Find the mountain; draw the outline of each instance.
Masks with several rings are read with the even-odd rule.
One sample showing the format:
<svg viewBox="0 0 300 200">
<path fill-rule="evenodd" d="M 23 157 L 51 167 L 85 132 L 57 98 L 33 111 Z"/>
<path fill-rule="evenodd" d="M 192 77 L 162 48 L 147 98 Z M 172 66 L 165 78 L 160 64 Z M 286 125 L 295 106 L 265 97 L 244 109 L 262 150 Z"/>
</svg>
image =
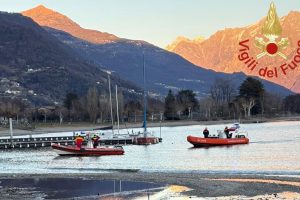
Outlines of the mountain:
<svg viewBox="0 0 300 200">
<path fill-rule="evenodd" d="M 31 103 L 38 104 L 50 104 L 62 102 L 67 92 L 74 92 L 80 95 L 85 94 L 88 88 L 95 86 L 105 91 L 107 87 L 107 75 L 97 66 L 90 64 L 75 51 L 61 42 L 55 37 L 50 34 L 37 24 L 31 19 L 20 14 L 12 14 L 1 12 L 0 17 L 0 93 L 2 97 L 6 97 L 13 98 L 18 97 Z M 117 76 L 112 76 L 112 82 L 117 83 L 127 89 L 136 89 L 130 83 L 120 80 Z"/>
<path fill-rule="evenodd" d="M 170 51 L 180 55 L 192 63 L 199 66 L 219 72 L 231 73 L 238 72 L 242 72 L 248 75 L 253 75 L 258 76 L 259 68 L 257 68 L 252 71 L 243 63 L 238 59 L 239 51 L 239 42 L 249 39 L 250 55 L 256 56 L 262 51 L 255 46 L 255 37 L 259 37 L 264 38 L 261 32 L 266 19 L 263 19 L 255 24 L 240 28 L 228 28 L 217 32 L 207 39 L 199 43 L 191 40 L 185 39 L 178 41 L 178 39 L 172 44 L 172 48 L 168 47 L 166 48 Z M 282 38 L 288 37 L 289 44 L 287 48 L 281 51 L 287 56 L 287 60 L 286 60 L 279 56 L 271 57 L 266 56 L 258 60 L 259 66 L 264 67 L 272 66 L 277 67 L 279 75 L 278 78 L 274 78 L 261 77 L 291 89 L 295 92 L 300 92 L 300 86 L 294 84 L 300 84 L 296 80 L 300 74 L 300 69 L 299 65 L 296 69 L 287 71 L 285 76 L 280 70 L 280 65 L 286 62 L 289 63 L 293 58 L 298 47 L 297 44 L 300 38 L 300 16 L 300 12 L 296 11 L 292 11 L 286 16 L 281 18 L 280 21 L 282 28 Z"/>
<path fill-rule="evenodd" d="M 61 41 L 70 46 L 91 63 L 113 71 L 120 75 L 124 79 L 131 81 L 139 86 L 142 86 L 143 82 L 142 78 L 143 62 L 144 61 L 146 67 L 147 89 L 151 91 L 152 95 L 165 95 L 169 89 L 177 90 L 184 89 L 191 89 L 198 93 L 199 97 L 207 96 L 210 91 L 210 87 L 218 77 L 232 80 L 233 84 L 237 86 L 247 77 L 241 73 L 230 74 L 222 73 L 218 73 L 211 70 L 203 69 L 196 66 L 176 54 L 157 47 L 144 41 L 120 39 L 110 43 L 100 44 L 96 44 L 86 39 L 73 36 L 72 32 L 57 30 L 54 25 L 53 27 L 46 26 L 43 28 Z M 275 84 L 264 81 L 267 89 L 273 89 L 282 94 L 289 94 L 288 90 Z M 33 19 L 42 26 L 41 21 L 38 17 Z M 44 15 L 39 17 L 43 19 Z M 22 13 L 28 13 L 27 11 Z M 58 26 L 64 26 L 62 24 Z M 59 22 L 59 20 L 54 21 Z"/>
<path fill-rule="evenodd" d="M 54 28 L 58 30 L 64 31 L 69 33 L 73 36 L 90 42 L 93 43 L 99 44 L 108 43 L 115 41 L 119 39 L 118 37 L 112 34 L 102 32 L 93 30 L 85 29 L 81 27 L 76 23 L 65 16 L 59 13 L 47 8 L 42 5 L 40 5 L 32 9 L 22 12 L 22 15 L 27 16 L 31 18 L 41 26 L 45 26 Z"/>
<path fill-rule="evenodd" d="M 187 38 L 183 36 L 178 36 L 171 44 L 166 47 L 167 50 L 172 52 L 173 51 L 182 43 L 187 43 L 191 45 L 195 44 L 199 44 L 205 40 L 205 38 L 201 36 L 198 37 L 192 40 Z"/>
</svg>

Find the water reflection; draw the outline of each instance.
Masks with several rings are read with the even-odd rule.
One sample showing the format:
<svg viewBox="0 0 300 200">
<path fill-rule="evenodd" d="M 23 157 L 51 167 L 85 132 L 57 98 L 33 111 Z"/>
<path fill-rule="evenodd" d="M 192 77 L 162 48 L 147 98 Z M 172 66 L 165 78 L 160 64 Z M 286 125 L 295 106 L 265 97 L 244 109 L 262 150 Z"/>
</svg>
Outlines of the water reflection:
<svg viewBox="0 0 300 200">
<path fill-rule="evenodd" d="M 36 199 L 37 197 L 41 197 L 47 199 L 52 199 L 69 198 L 89 196 L 99 196 L 111 194 L 114 195 L 119 194 L 125 192 L 131 192 L 135 193 L 140 191 L 156 189 L 157 190 L 162 190 L 165 185 L 152 183 L 131 181 L 111 180 L 90 180 L 79 178 L 27 178 L 23 179 L 0 179 L 0 190 L 1 196 L 10 195 L 11 198 L 20 196 L 24 199 Z M 13 190 L 14 194 L 10 194 Z M 24 190 L 26 192 L 24 195 Z"/>
</svg>

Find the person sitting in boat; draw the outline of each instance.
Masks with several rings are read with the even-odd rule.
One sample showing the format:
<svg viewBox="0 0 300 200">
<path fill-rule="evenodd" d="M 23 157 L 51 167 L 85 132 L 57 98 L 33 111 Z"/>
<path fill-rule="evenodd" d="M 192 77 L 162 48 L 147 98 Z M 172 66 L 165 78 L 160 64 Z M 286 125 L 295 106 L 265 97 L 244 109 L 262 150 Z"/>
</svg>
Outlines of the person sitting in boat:
<svg viewBox="0 0 300 200">
<path fill-rule="evenodd" d="M 76 135 L 75 139 L 75 143 L 77 147 L 81 149 L 82 145 L 82 144 L 84 141 L 84 140 L 83 136 L 79 135 Z"/>
<path fill-rule="evenodd" d="M 203 131 L 204 138 L 208 138 L 209 134 L 209 132 L 206 126 L 205 129 Z"/>
<path fill-rule="evenodd" d="M 230 138 L 230 135 L 228 127 L 226 126 L 224 130 L 224 132 L 226 136 L 226 138 Z"/>
<path fill-rule="evenodd" d="M 93 148 L 97 148 L 99 141 L 100 137 L 98 135 L 94 135 L 92 138 L 93 146 Z"/>
</svg>

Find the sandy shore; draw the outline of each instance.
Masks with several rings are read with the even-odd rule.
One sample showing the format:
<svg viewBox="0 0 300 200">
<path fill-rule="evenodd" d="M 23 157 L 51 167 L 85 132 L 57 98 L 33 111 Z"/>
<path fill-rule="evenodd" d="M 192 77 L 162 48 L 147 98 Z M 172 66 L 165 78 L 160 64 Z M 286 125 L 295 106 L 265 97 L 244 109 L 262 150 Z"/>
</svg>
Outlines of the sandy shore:
<svg viewBox="0 0 300 200">
<path fill-rule="evenodd" d="M 128 172 L 119 172 L 100 174 L 23 174 L 1 174 L 0 179 L 9 178 L 17 179 L 32 178 L 78 178 L 102 180 L 107 179 L 112 179 L 126 181 L 142 181 L 163 184 L 184 186 L 192 189 L 183 193 L 184 196 L 194 199 L 198 198 L 213 199 L 250 199 L 248 198 L 258 196 L 257 199 L 281 199 L 278 197 L 285 195 L 292 195 L 293 199 L 300 199 L 300 178 L 292 177 L 265 176 L 261 175 L 246 175 L 224 174 L 210 174 L 188 173 L 162 173 Z"/>
</svg>

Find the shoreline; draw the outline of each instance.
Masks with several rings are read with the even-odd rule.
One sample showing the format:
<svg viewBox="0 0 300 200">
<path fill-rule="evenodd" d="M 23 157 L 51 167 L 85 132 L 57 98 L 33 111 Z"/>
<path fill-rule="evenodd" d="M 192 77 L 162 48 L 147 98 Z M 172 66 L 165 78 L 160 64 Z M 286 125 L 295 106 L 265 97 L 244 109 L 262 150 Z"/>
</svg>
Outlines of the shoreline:
<svg viewBox="0 0 300 200">
<path fill-rule="evenodd" d="M 182 194 L 188 197 L 200 197 L 204 198 L 215 197 L 241 196 L 252 197 L 260 195 L 271 195 L 286 192 L 299 193 L 299 199 L 300 197 L 300 178 L 292 177 L 267 176 L 261 175 L 212 174 L 186 173 L 175 172 L 173 173 L 159 172 L 155 173 L 151 172 L 117 172 L 113 173 L 109 173 L 97 174 L 93 173 L 89 174 L 46 174 L 0 174 L 0 179 L 12 179 L 16 180 L 28 178 L 40 179 L 47 178 L 68 178 L 72 179 L 77 178 L 95 180 L 111 180 L 134 181 L 140 181 L 152 183 L 158 183 L 168 185 L 174 185 L 187 187 L 192 190 L 184 192 Z"/>
<path fill-rule="evenodd" d="M 55 124 L 44 124 L 42 123 L 37 125 L 37 127 L 33 130 L 13 129 L 14 136 L 21 135 L 30 135 L 47 133 L 58 132 L 84 131 L 90 131 L 95 128 L 110 126 L 110 124 L 95 124 L 83 122 L 79 122 L 75 123 Z M 182 120 L 174 121 L 152 122 L 148 122 L 148 128 L 159 127 L 174 127 L 183 126 L 204 125 L 202 126 L 209 125 L 216 125 L 231 124 L 235 122 L 232 120 L 205 121 Z M 293 116 L 289 117 L 265 118 L 260 118 L 244 119 L 240 121 L 241 124 L 262 123 L 278 122 L 291 121 L 300 121 L 300 116 Z M 121 124 L 119 129 L 125 129 L 142 128 L 142 123 L 131 123 L 127 124 Z M 0 136 L 10 136 L 9 128 L 4 128 L 0 127 Z"/>
</svg>

